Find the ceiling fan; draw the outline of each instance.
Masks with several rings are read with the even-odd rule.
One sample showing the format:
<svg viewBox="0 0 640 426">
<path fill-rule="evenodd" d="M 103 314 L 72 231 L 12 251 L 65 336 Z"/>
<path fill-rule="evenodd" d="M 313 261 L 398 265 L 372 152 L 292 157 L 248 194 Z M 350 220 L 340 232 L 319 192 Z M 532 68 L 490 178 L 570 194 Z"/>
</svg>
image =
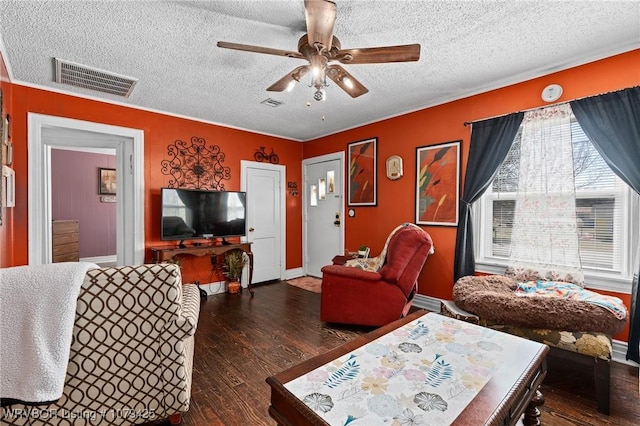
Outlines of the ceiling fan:
<svg viewBox="0 0 640 426">
<path fill-rule="evenodd" d="M 291 90 L 302 77 L 311 71 L 311 82 L 310 86 L 315 88 L 314 99 L 319 101 L 325 99 L 325 87 L 327 87 L 327 77 L 352 97 L 355 98 L 368 92 L 367 88 L 358 81 L 339 64 L 331 64 L 331 62 L 338 62 L 344 64 L 363 64 L 418 61 L 420 56 L 420 44 L 350 49 L 342 49 L 339 41 L 333 34 L 336 16 L 336 3 L 329 0 L 304 0 L 307 33 L 299 39 L 297 52 L 271 48 L 219 41 L 216 46 L 223 48 L 274 55 L 307 60 L 310 64 L 297 67 L 272 85 L 266 90 L 278 92 L 286 90 Z"/>
</svg>

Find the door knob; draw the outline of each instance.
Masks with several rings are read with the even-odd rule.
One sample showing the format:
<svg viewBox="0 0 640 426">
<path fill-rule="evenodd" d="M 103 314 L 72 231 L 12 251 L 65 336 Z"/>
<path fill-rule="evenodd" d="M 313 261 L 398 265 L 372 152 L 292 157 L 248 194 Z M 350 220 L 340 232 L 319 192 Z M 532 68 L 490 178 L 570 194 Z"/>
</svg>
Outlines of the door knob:
<svg viewBox="0 0 640 426">
<path fill-rule="evenodd" d="M 249 230 L 249 232 L 253 232 L 255 229 L 252 227 L 250 227 Z"/>
</svg>

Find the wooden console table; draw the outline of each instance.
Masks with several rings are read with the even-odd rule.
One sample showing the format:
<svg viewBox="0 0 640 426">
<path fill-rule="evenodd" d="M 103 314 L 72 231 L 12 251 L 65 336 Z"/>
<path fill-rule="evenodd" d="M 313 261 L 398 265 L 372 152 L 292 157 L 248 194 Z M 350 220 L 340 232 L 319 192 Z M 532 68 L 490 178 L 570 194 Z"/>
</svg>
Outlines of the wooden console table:
<svg viewBox="0 0 640 426">
<path fill-rule="evenodd" d="M 157 263 L 172 259 L 177 256 L 185 254 L 199 257 L 203 256 L 222 255 L 233 250 L 240 250 L 247 254 L 249 261 L 249 269 L 248 290 L 253 298 L 254 292 L 252 288 L 253 264 L 253 255 L 250 242 L 243 242 L 245 243 L 225 244 L 194 245 L 183 247 L 150 247 L 153 254 L 153 260 Z"/>
</svg>

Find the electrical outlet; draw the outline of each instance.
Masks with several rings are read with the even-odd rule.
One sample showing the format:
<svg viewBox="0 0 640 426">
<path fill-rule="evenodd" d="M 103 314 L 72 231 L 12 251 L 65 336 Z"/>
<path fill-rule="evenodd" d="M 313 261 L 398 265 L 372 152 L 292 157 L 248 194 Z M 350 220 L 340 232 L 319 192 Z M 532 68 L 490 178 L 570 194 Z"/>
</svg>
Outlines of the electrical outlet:
<svg viewBox="0 0 640 426">
<path fill-rule="evenodd" d="M 217 266 L 217 259 L 216 255 L 211 255 L 211 264 L 215 266 L 216 264 Z"/>
</svg>

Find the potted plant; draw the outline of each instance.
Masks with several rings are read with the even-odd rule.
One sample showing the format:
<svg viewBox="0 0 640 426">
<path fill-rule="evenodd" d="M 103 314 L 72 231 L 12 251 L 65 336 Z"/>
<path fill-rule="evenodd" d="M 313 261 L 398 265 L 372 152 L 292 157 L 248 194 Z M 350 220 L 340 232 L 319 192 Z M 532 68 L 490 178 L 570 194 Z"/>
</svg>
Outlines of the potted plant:
<svg viewBox="0 0 640 426">
<path fill-rule="evenodd" d="M 223 273 L 227 279 L 227 291 L 232 294 L 239 292 L 241 287 L 240 281 L 243 269 L 246 263 L 246 261 L 241 251 L 233 251 L 224 257 L 223 267 L 224 271 Z"/>
<path fill-rule="evenodd" d="M 362 244 L 364 245 L 360 245 L 358 249 L 358 255 L 361 257 L 367 257 L 369 250 L 369 249 L 366 245 Z"/>
</svg>

